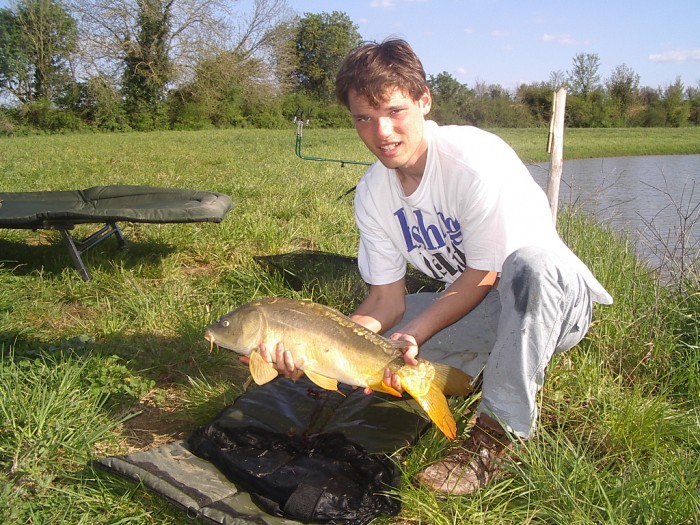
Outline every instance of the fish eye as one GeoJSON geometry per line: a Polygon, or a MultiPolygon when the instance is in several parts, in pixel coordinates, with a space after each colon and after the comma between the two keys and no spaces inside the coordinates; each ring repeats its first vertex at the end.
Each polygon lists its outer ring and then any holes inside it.
{"type": "Polygon", "coordinates": [[[227,327],[229,327],[230,323],[228,320],[222,320],[221,322],[222,326],[227,327]]]}

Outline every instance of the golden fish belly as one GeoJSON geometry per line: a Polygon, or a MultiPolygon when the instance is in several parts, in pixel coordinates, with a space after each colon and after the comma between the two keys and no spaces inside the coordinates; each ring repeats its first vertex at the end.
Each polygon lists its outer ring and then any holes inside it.
{"type": "Polygon", "coordinates": [[[295,330],[281,330],[268,326],[269,330],[265,338],[268,348],[274,348],[279,341],[291,353],[295,366],[303,370],[309,369],[323,375],[337,379],[339,382],[360,387],[366,387],[381,379],[386,368],[399,368],[403,362],[400,351],[395,351],[393,357],[375,345],[358,336],[349,338],[341,336],[332,329],[330,336],[318,331],[318,326],[314,326],[317,332],[311,335],[301,327],[295,330]]]}

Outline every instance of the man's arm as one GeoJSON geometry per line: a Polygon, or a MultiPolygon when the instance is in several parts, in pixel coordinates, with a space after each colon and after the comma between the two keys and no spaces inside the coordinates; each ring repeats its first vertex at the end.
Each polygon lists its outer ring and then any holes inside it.
{"type": "MultiPolygon", "coordinates": [[[[393,333],[389,338],[408,341],[412,343],[404,353],[404,360],[407,364],[416,365],[419,347],[433,335],[461,318],[475,308],[495,285],[498,279],[498,272],[477,270],[467,268],[457,280],[453,283],[427,308],[402,328],[400,332],[393,333]]],[[[403,391],[398,376],[387,369],[384,376],[384,382],[399,391],[403,391]]]]}
{"type": "Polygon", "coordinates": [[[382,285],[370,285],[369,294],[350,317],[354,321],[377,333],[384,333],[401,320],[405,311],[405,277],[393,283],[382,285]]]}
{"type": "Polygon", "coordinates": [[[436,333],[450,325],[474,309],[485,297],[495,284],[498,276],[497,272],[477,270],[467,268],[429,307],[403,327],[402,334],[412,335],[418,345],[422,344],[436,333]]]}

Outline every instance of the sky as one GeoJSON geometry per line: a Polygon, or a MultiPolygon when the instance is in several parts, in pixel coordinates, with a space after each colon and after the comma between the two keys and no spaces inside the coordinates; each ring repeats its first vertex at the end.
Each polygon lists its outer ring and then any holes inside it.
{"type": "Polygon", "coordinates": [[[599,75],[604,83],[616,67],[624,63],[640,76],[640,87],[664,88],[680,78],[685,86],[700,87],[700,0],[607,0],[562,1],[544,0],[286,0],[288,5],[299,14],[342,11],[356,24],[363,40],[381,41],[389,37],[399,37],[408,41],[421,59],[428,76],[446,72],[462,83],[472,87],[478,82],[498,84],[510,91],[521,84],[548,81],[553,71],[567,72],[572,69],[573,58],[579,53],[595,53],[600,59],[599,75]]]}
{"type": "MultiPolygon", "coordinates": [[[[640,86],[663,88],[675,82],[679,76],[685,86],[700,87],[700,0],[444,0],[286,0],[287,5],[298,14],[342,11],[356,24],[363,40],[381,41],[389,37],[400,37],[408,41],[421,59],[428,76],[447,72],[460,82],[472,87],[478,82],[498,84],[511,91],[520,84],[548,81],[552,72],[571,70],[573,58],[579,53],[593,53],[599,56],[601,81],[606,81],[618,65],[625,64],[640,76],[640,86]]],[[[252,6],[252,0],[239,0],[235,3],[243,10],[252,6]]],[[[0,7],[6,7],[12,0],[0,0],[0,7]]]]}

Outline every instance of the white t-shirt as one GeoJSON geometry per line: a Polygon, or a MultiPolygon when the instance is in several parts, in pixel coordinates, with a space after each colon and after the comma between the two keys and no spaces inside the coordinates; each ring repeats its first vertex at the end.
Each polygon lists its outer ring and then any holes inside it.
{"type": "Polygon", "coordinates": [[[467,266],[474,269],[500,272],[505,258],[517,249],[527,246],[539,246],[560,252],[584,277],[595,301],[609,305],[613,300],[583,263],[566,247],[557,234],[546,196],[512,148],[495,135],[470,126],[439,126],[430,120],[425,122],[425,134],[428,146],[426,167],[420,185],[410,196],[405,196],[395,171],[377,162],[370,167],[357,186],[355,200],[355,216],[360,234],[359,267],[362,277],[367,283],[376,285],[393,283],[405,275],[407,261],[427,275],[451,284],[467,266]]]}

